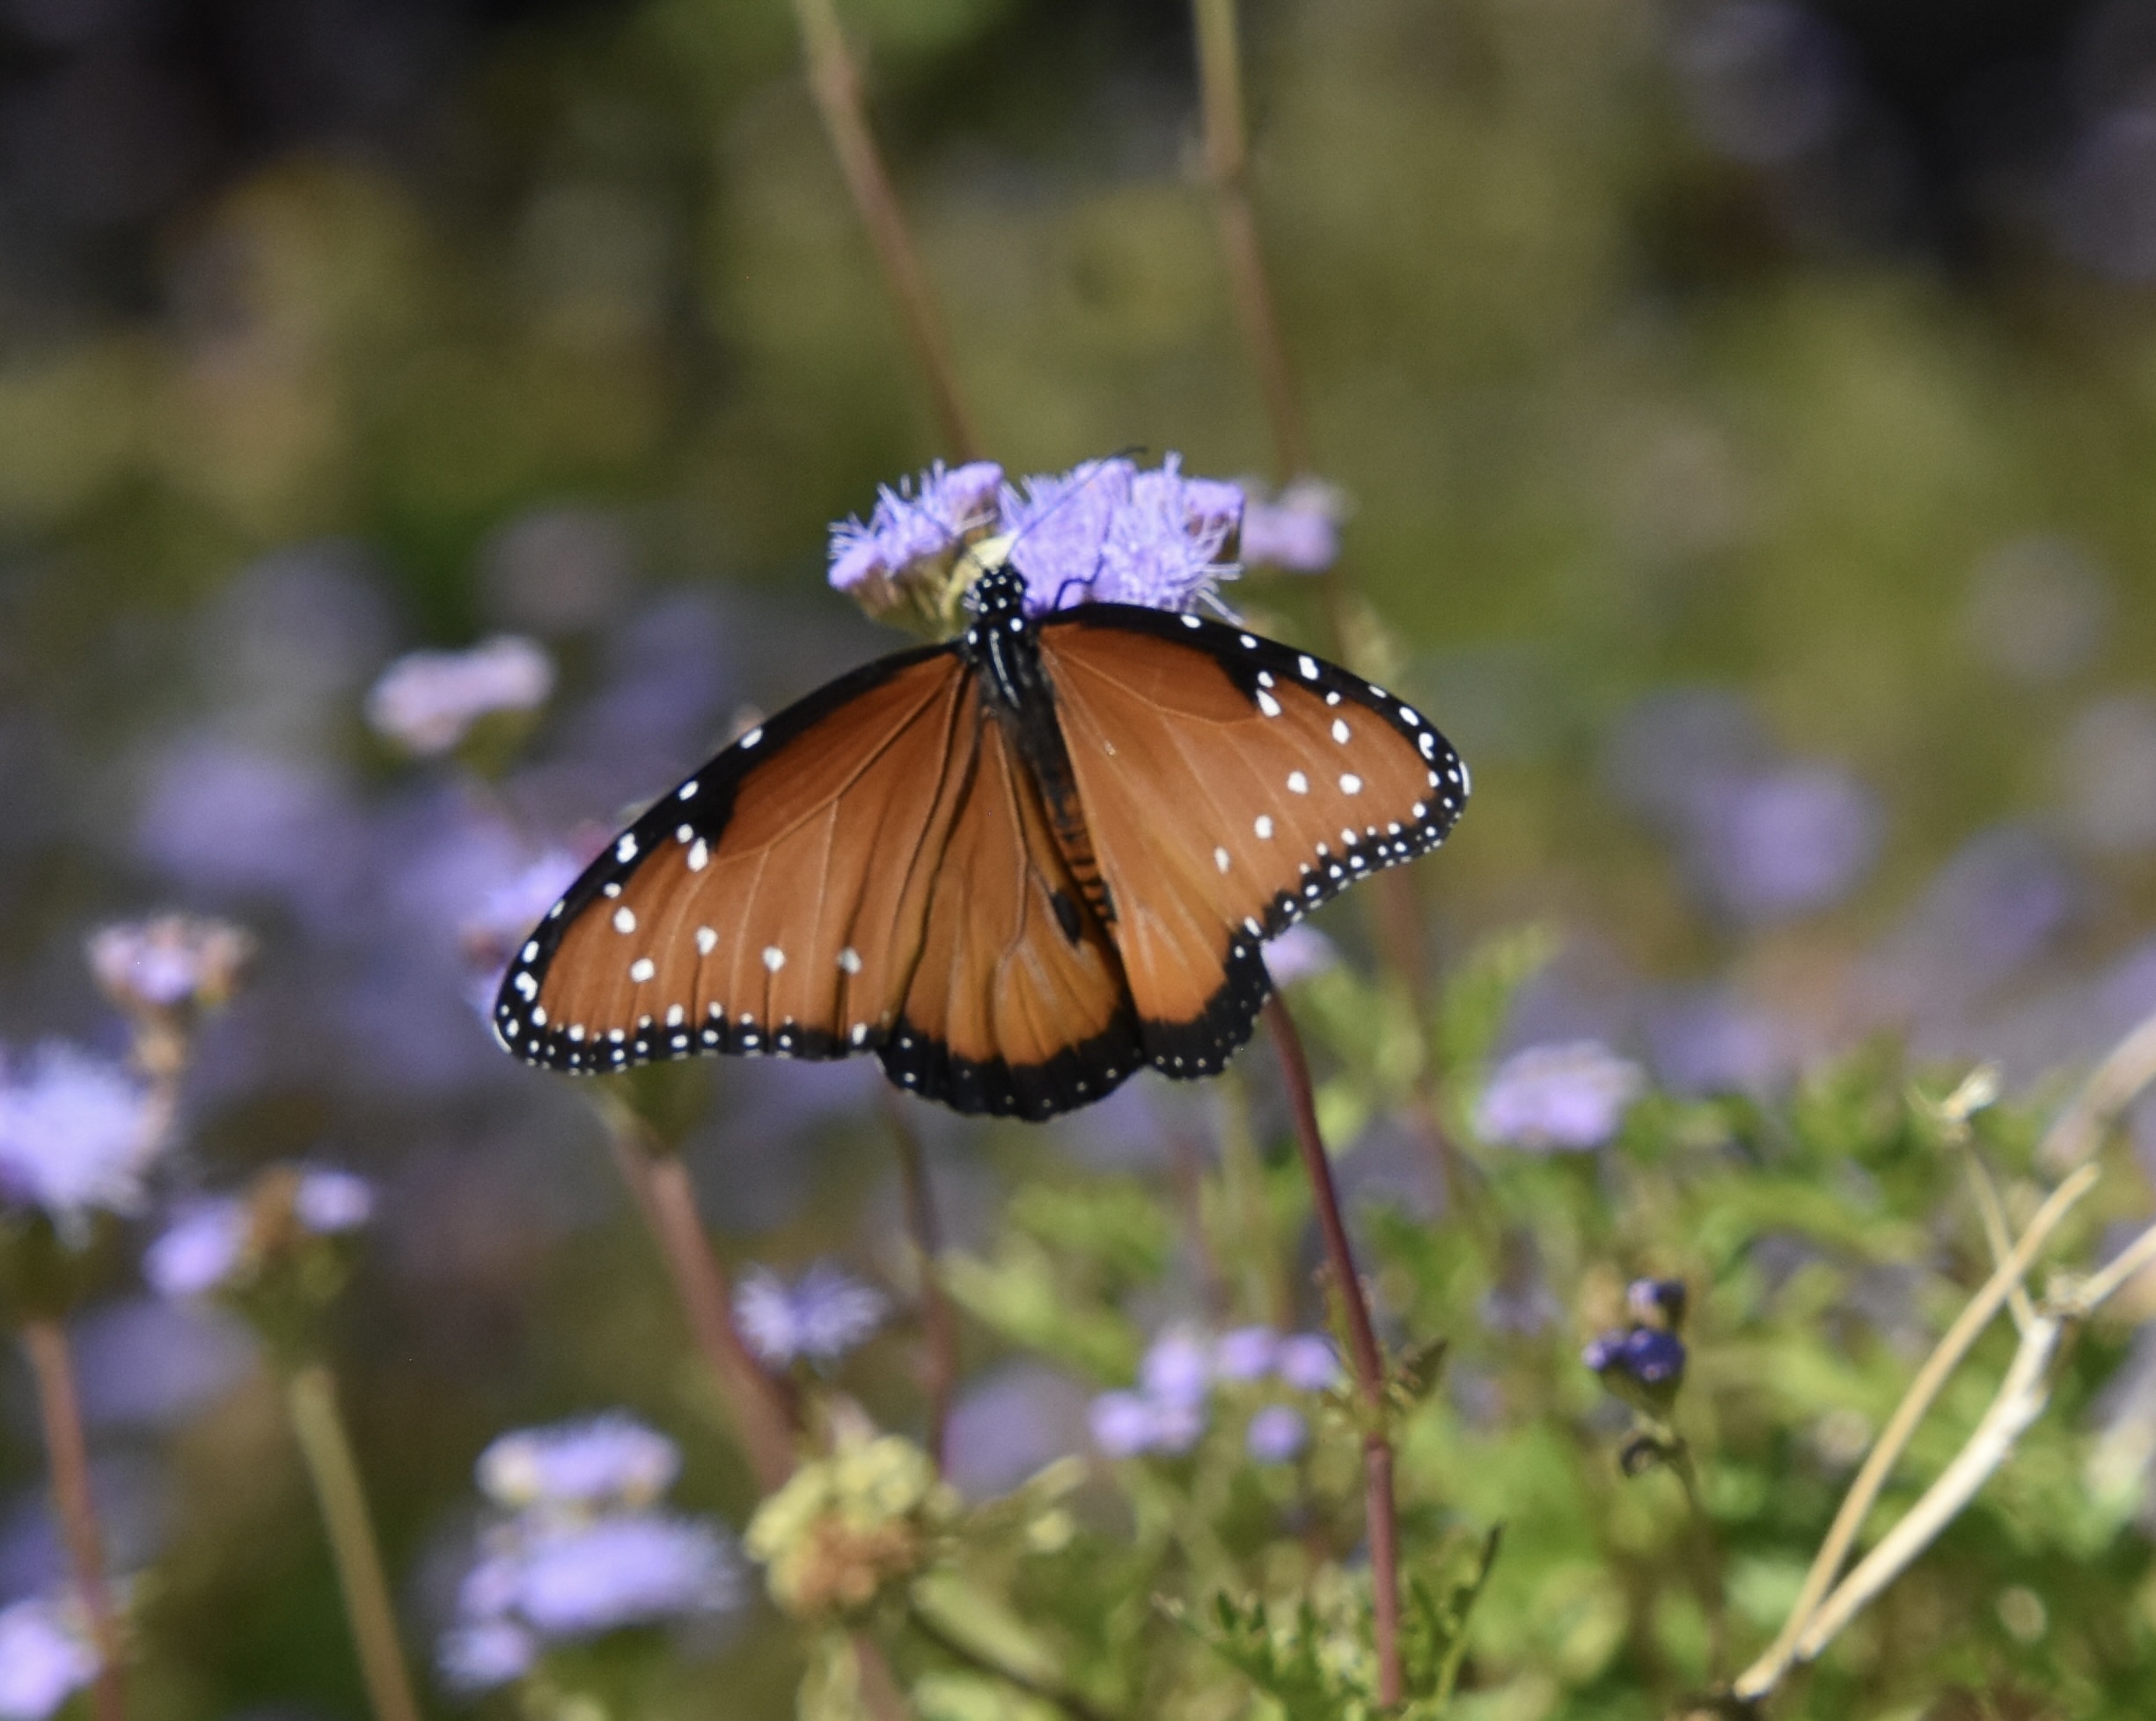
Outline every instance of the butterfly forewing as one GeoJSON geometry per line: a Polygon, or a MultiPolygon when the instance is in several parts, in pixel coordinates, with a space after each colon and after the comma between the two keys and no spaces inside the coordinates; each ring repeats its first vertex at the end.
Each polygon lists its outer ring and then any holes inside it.
{"type": "Polygon", "coordinates": [[[1174,1076],[1212,1073],[1245,1040],[1268,988],[1258,945],[1357,879],[1426,851],[1442,840],[1466,797],[1466,773],[1448,744],[1414,708],[1338,665],[1233,627],[1130,606],[1088,604],[1042,626],[1040,639],[1078,791],[1116,917],[1111,931],[1137,1007],[1147,1057],[1174,1076]]]}
{"type": "Polygon", "coordinates": [[[978,697],[972,672],[946,648],[888,658],[826,687],[727,750],[648,810],[587,871],[525,944],[505,978],[495,1010],[495,1028],[510,1049],[530,1060],[571,1070],[603,1070],[709,1050],[829,1057],[884,1044],[912,977],[942,851],[958,809],[978,697]]]}

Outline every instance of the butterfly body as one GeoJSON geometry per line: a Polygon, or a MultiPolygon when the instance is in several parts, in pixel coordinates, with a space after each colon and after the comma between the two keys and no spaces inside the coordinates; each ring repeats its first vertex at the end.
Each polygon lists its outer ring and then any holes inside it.
{"type": "Polygon", "coordinates": [[[583,1073],[710,1051],[828,1058],[873,1051],[894,1083],[964,1111],[1044,1117],[1099,1099],[1145,1064],[1180,1078],[1215,1073],[1246,1039],[1269,989],[1261,943],[1358,878],[1436,846],[1465,802],[1465,767],[1420,714],[1348,671],[1250,633],[1175,612],[1098,603],[1030,618],[1016,574],[994,568],[968,593],[969,626],[956,640],[867,664],[754,729],[648,809],[579,879],[520,950],[504,980],[493,1020],[504,1045],[528,1061],[583,1073]]]}

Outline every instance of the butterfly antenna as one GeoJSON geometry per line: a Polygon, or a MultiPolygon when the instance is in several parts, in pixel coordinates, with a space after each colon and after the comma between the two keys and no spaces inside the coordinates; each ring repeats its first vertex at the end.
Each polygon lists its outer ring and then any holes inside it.
{"type": "MultiPolygon", "coordinates": [[[[1091,483],[1116,461],[1133,459],[1148,452],[1146,444],[1132,443],[1108,455],[1083,463],[1082,476],[1071,484],[1046,509],[1013,537],[1003,553],[1008,563],[1018,544],[1080,496],[1091,483]]],[[[1052,611],[1062,609],[1064,595],[1074,587],[1089,590],[1097,581],[1104,556],[1096,554],[1094,568],[1085,576],[1072,575],[1061,582],[1049,608],[1052,611]]]]}

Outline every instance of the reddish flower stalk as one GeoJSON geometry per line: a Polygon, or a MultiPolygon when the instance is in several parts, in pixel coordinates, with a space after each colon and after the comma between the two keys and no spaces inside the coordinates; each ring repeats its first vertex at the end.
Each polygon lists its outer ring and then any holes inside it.
{"type": "Polygon", "coordinates": [[[1393,1487],[1393,1454],[1387,1429],[1386,1368],[1353,1258],[1316,1117],[1307,1059],[1293,1018],[1277,994],[1266,1001],[1265,1014],[1290,1100],[1296,1139],[1311,1187],[1331,1278],[1345,1314],[1352,1366],[1367,1419],[1363,1438],[1367,1527],[1371,1559],[1375,1644],[1380,1664],[1379,1702],[1389,1706],[1403,1700],[1404,1681],[1399,1639],[1400,1624],[1397,1534],[1393,1487]]]}
{"type": "Polygon", "coordinates": [[[88,1620],[99,1665],[91,1693],[95,1721],[123,1721],[125,1710],[120,1633],[105,1571],[101,1537],[91,1490],[87,1452],[73,1371],[64,1330],[56,1318],[40,1316],[26,1321],[21,1329],[23,1344],[34,1376],[55,1503],[70,1556],[77,1593],[88,1620]]]}

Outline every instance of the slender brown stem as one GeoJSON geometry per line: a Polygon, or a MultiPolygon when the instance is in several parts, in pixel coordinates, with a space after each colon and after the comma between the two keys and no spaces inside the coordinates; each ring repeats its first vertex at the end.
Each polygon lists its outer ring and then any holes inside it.
{"type": "Polygon", "coordinates": [[[929,392],[941,440],[951,458],[975,458],[978,446],[957,377],[954,358],[923,269],[868,121],[861,79],[832,0],[793,0],[804,47],[810,86],[854,203],[872,243],[882,274],[929,392]]]}
{"type": "Polygon", "coordinates": [[[619,1103],[602,1106],[615,1161],[655,1238],[697,1349],[732,1410],[739,1436],[760,1488],[767,1493],[782,1484],[794,1470],[796,1410],[788,1395],[748,1351],[733,1323],[731,1293],[724,1268],[713,1252],[698,1210],[693,1185],[678,1155],[656,1146],[647,1124],[619,1103]]]}
{"type": "Polygon", "coordinates": [[[1387,1429],[1386,1370],[1349,1241],[1315,1109],[1313,1090],[1305,1053],[1290,1013],[1277,994],[1266,1001],[1265,1014],[1288,1094],[1297,1141],[1309,1182],[1335,1287],[1344,1309],[1353,1369],[1368,1421],[1364,1434],[1367,1529],[1371,1556],[1375,1644],[1380,1663],[1379,1702],[1397,1704],[1404,1695],[1399,1637],[1398,1552],[1393,1483],[1393,1455],[1387,1429]]]}
{"type": "Polygon", "coordinates": [[[99,1661],[91,1694],[95,1721],[123,1721],[125,1708],[120,1633],[105,1571],[101,1537],[91,1489],[88,1458],[73,1371],[64,1331],[57,1318],[36,1317],[25,1322],[21,1338],[34,1377],[56,1508],[69,1552],[76,1587],[99,1661]]]}
{"type": "Polygon", "coordinates": [[[950,1405],[958,1371],[956,1314],[943,1284],[940,1265],[940,1233],[925,1156],[920,1140],[901,1111],[895,1093],[886,1090],[885,1114],[897,1147],[908,1227],[918,1259],[923,1344],[921,1379],[928,1408],[926,1447],[940,1471],[943,1466],[950,1405]]]}
{"type": "Polygon", "coordinates": [[[419,1712],[396,1625],[395,1615],[358,1468],[337,1405],[334,1379],[326,1366],[317,1364],[299,1367],[287,1381],[288,1409],[325,1525],[375,1721],[418,1721],[419,1712]]]}
{"type": "Polygon", "coordinates": [[[1216,219],[1243,333],[1257,377],[1272,443],[1276,481],[1285,482],[1309,471],[1309,444],[1263,260],[1248,182],[1248,159],[1235,0],[1194,0],[1206,167],[1214,192],[1216,219]]]}

